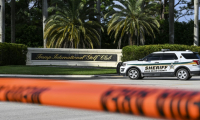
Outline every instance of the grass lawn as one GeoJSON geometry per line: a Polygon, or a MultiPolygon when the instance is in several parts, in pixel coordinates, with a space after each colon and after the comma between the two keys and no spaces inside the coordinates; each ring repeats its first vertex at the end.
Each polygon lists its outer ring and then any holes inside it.
{"type": "Polygon", "coordinates": [[[90,75],[107,74],[116,74],[116,69],[114,68],[82,68],[66,67],[62,67],[42,66],[18,66],[14,65],[16,66],[0,66],[0,74],[21,74],[38,75],[90,75]]]}

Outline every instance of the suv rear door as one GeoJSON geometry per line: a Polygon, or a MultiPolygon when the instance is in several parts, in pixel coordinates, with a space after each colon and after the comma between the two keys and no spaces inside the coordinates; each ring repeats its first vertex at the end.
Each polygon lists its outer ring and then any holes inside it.
{"type": "Polygon", "coordinates": [[[178,58],[175,53],[163,53],[163,55],[159,65],[161,66],[159,67],[163,69],[159,69],[159,70],[161,74],[161,76],[174,76],[174,72],[176,67],[178,67],[175,65],[179,63],[179,62],[178,58]]]}

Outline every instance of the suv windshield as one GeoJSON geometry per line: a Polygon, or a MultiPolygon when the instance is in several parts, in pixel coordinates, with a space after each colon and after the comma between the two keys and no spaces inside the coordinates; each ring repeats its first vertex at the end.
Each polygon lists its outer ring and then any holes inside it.
{"type": "Polygon", "coordinates": [[[147,61],[156,60],[161,60],[162,56],[162,54],[151,54],[147,56],[141,59],[144,60],[149,60],[147,61]]]}
{"type": "Polygon", "coordinates": [[[182,53],[182,56],[186,59],[200,59],[200,58],[199,54],[195,53],[182,53]]]}
{"type": "Polygon", "coordinates": [[[143,58],[142,59],[142,60],[146,60],[147,58],[151,56],[151,54],[148,55],[143,58]]]}

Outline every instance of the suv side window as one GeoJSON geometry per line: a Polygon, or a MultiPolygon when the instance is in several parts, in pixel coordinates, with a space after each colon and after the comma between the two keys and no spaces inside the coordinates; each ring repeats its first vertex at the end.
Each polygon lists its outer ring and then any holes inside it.
{"type": "Polygon", "coordinates": [[[155,60],[161,60],[162,54],[151,54],[151,55],[147,57],[148,61],[155,60]]]}
{"type": "Polygon", "coordinates": [[[182,56],[186,59],[200,59],[200,56],[196,53],[182,53],[182,56]]]}
{"type": "Polygon", "coordinates": [[[163,54],[162,60],[177,60],[179,58],[175,55],[177,54],[171,53],[167,53],[163,54]]]}

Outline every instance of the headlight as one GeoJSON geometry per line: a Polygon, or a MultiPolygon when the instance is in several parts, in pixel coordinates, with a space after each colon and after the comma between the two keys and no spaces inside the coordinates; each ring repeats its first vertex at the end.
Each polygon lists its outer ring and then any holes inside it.
{"type": "Polygon", "coordinates": [[[123,63],[122,66],[126,66],[127,64],[128,63],[123,63]]]}

